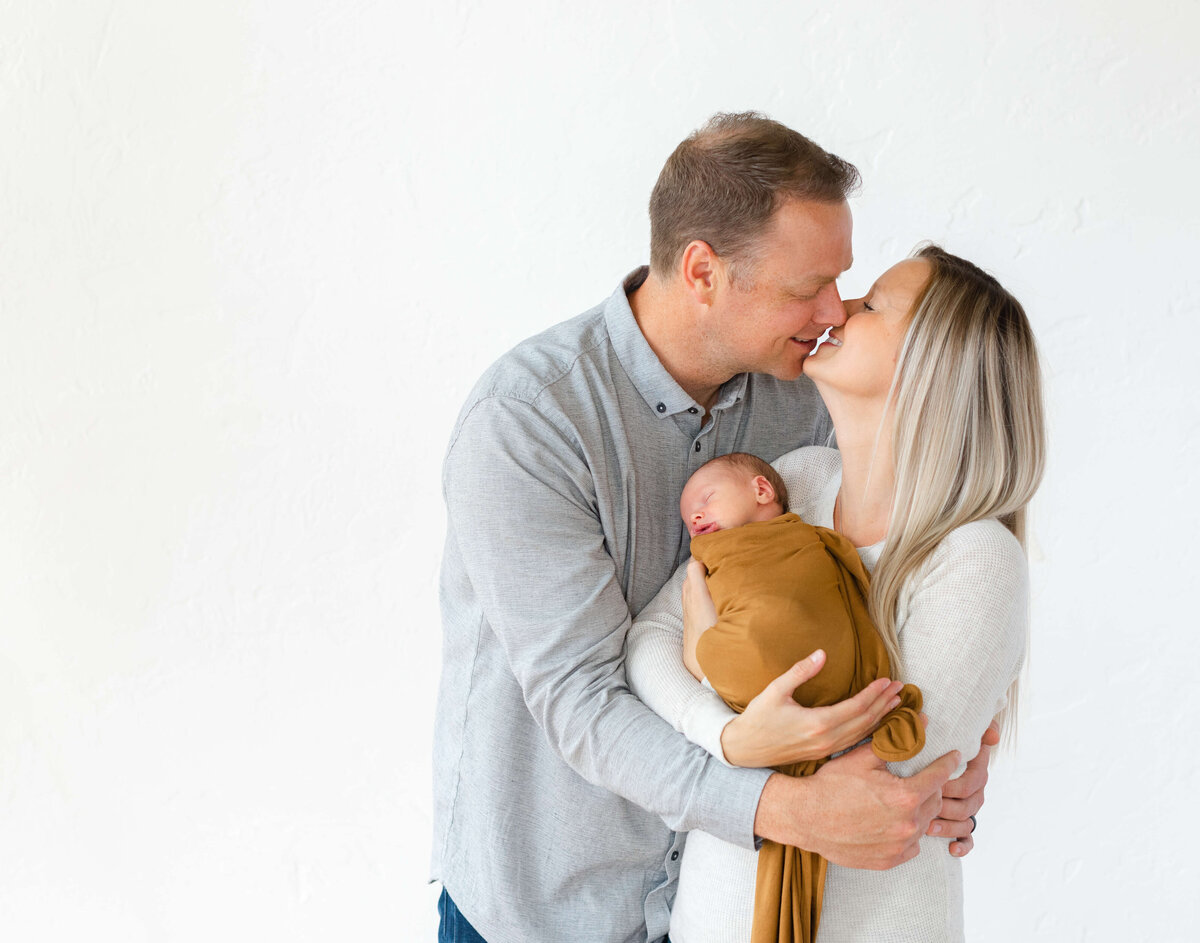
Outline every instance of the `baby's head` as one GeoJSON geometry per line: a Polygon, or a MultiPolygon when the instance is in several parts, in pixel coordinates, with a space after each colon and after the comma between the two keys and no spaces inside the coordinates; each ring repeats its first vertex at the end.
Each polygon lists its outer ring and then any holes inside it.
{"type": "Polygon", "coordinates": [[[680,511],[683,521],[692,537],[757,521],[765,521],[786,512],[788,500],[786,486],[778,474],[768,463],[753,455],[737,452],[716,458],[701,466],[686,483],[680,501],[680,511]]]}

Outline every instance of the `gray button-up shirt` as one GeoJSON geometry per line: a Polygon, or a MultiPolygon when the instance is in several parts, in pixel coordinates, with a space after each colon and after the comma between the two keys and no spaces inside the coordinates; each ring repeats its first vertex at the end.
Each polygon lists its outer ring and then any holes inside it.
{"type": "Polygon", "coordinates": [[[741,374],[723,385],[704,429],[702,411],[660,364],[639,329],[626,297],[647,277],[644,267],[631,274],[606,302],[519,345],[486,371],[468,398],[451,437],[442,478],[449,517],[440,588],[443,623],[443,669],[437,707],[434,765],[434,840],[432,872],[488,943],[560,943],[564,940],[609,943],[655,940],[665,935],[680,843],[671,832],[699,828],[732,842],[752,847],[754,816],[767,771],[729,768],[688,742],[626,689],[622,647],[632,619],[688,555],[688,540],[677,510],[681,489],[692,472],[710,458],[743,450],[770,460],[798,446],[826,442],[832,427],[812,383],[741,374]]]}

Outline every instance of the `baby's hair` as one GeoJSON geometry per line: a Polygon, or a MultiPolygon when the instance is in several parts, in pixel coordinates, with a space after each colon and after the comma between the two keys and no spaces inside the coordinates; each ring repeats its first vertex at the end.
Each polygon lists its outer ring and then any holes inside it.
{"type": "Polygon", "coordinates": [[[771,485],[783,513],[788,512],[788,493],[786,485],[780,475],[769,463],[754,455],[743,452],[734,452],[709,460],[701,468],[720,463],[751,475],[765,477],[771,485]]]}

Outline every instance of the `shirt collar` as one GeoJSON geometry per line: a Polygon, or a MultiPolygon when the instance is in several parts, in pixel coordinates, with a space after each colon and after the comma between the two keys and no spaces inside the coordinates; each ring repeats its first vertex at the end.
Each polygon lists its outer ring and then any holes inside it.
{"type": "MultiPolygon", "coordinates": [[[[703,413],[703,408],[684,391],[657,358],[638,326],[627,297],[645,282],[649,271],[648,266],[641,266],[629,274],[616,289],[605,304],[605,323],[615,352],[626,372],[649,408],[660,418],[681,413],[703,413]]],[[[746,374],[738,374],[722,385],[712,409],[716,411],[729,407],[741,400],[745,392],[748,378],[746,374]]]]}

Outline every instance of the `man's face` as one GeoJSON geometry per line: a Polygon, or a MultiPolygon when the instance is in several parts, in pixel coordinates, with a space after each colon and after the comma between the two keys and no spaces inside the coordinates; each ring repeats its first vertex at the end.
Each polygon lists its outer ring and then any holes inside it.
{"type": "Polygon", "coordinates": [[[714,305],[709,325],[715,347],[724,353],[729,373],[762,372],[788,381],[798,377],[817,340],[827,328],[844,324],[846,316],[835,280],[852,265],[852,217],[847,203],[829,204],[788,200],[777,210],[761,240],[756,259],[739,265],[739,284],[727,283],[721,297],[714,305]]]}

